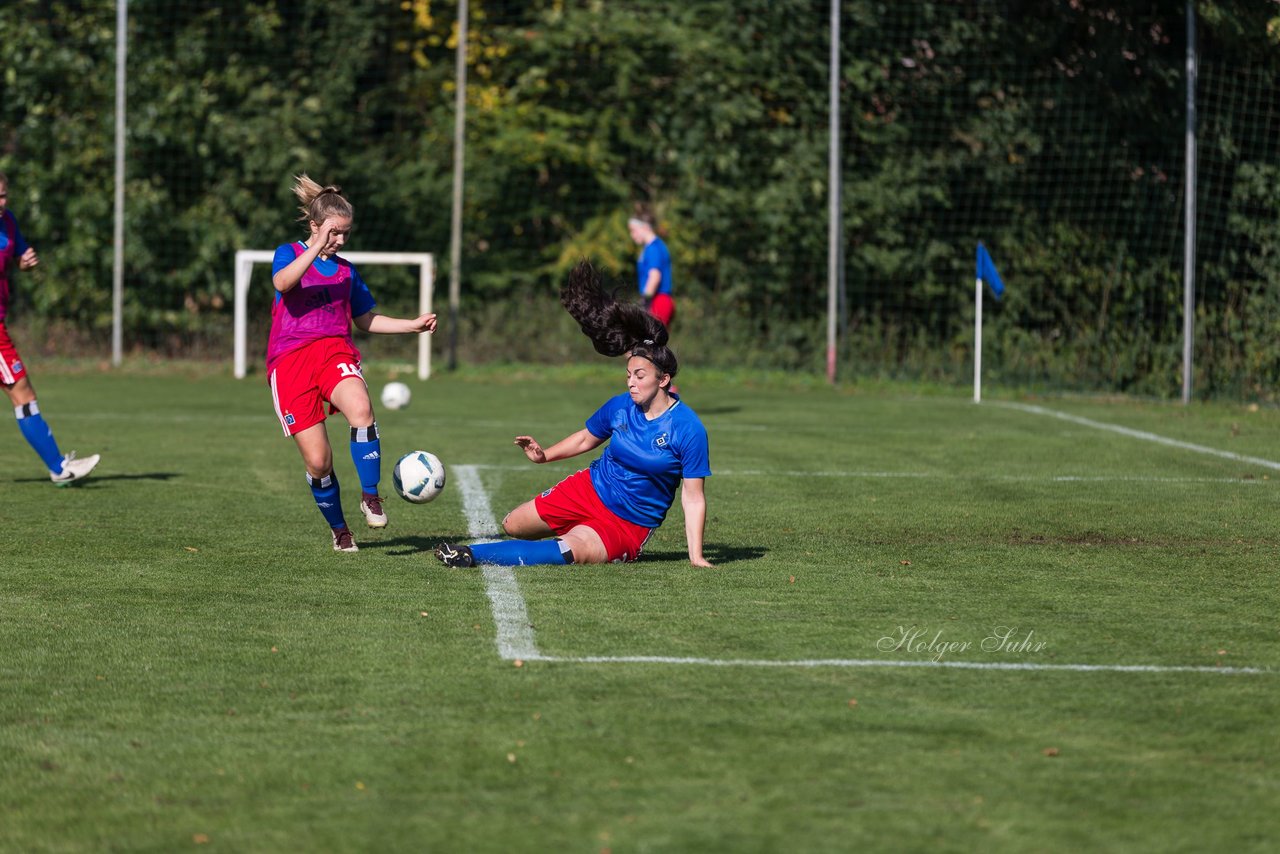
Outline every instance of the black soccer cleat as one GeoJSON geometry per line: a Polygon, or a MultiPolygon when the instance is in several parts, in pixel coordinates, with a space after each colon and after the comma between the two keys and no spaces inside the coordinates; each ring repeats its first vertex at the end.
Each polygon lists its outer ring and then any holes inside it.
{"type": "Polygon", "coordinates": [[[434,550],[435,555],[445,566],[461,568],[475,566],[475,561],[472,551],[468,546],[445,543],[439,543],[434,550]]]}

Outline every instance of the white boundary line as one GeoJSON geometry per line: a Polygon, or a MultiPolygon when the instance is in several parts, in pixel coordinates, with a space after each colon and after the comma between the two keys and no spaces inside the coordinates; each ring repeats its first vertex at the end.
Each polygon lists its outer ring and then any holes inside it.
{"type": "MultiPolygon", "coordinates": [[[[1246,485],[1260,485],[1271,481],[1242,477],[1179,477],[1128,475],[1046,475],[1042,476],[959,474],[929,472],[828,470],[824,471],[735,469],[737,470],[717,470],[715,477],[801,477],[867,479],[919,479],[1042,483],[1099,483],[1122,482],[1145,483],[1216,483],[1246,485]]],[[[527,465],[476,464],[468,467],[477,470],[525,472],[529,470],[527,465]]],[[[564,467],[564,471],[570,472],[573,467],[564,467]]]]}
{"type": "MultiPolygon", "coordinates": [[[[495,644],[502,660],[581,664],[647,664],[724,667],[875,668],[924,668],[982,670],[1171,673],[1209,673],[1223,675],[1268,674],[1273,672],[1263,668],[1139,665],[1110,665],[940,661],[928,660],[829,659],[776,660],[649,656],[565,656],[545,655],[538,649],[523,597],[511,567],[481,566],[496,628],[495,644]]],[[[453,478],[461,493],[470,537],[481,540],[491,537],[498,528],[478,473],[479,466],[459,465],[453,468],[453,478]]]]}
{"type": "MultiPolygon", "coordinates": [[[[527,612],[526,606],[513,571],[509,567],[485,566],[481,567],[497,630],[496,641],[500,657],[507,660],[540,658],[527,612]]],[[[484,490],[475,467],[462,465],[454,467],[454,478],[460,488],[470,537],[475,538],[490,538],[498,529],[487,494],[484,490]]]]}
{"type": "Polygon", "coordinates": [[[1088,427],[1115,432],[1127,436],[1181,449],[1261,466],[1275,470],[1280,470],[1280,462],[1244,455],[1161,436],[1157,434],[1084,418],[1034,405],[1009,402],[996,402],[992,405],[1056,418],[1088,427]]]}

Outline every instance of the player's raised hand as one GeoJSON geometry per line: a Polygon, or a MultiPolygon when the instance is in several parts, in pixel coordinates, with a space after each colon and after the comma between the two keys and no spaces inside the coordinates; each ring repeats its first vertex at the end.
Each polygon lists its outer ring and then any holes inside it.
{"type": "Polygon", "coordinates": [[[533,437],[529,436],[517,436],[514,441],[515,445],[519,446],[530,460],[536,463],[546,463],[546,458],[545,451],[533,437]]]}
{"type": "Polygon", "coordinates": [[[28,249],[23,253],[19,259],[19,269],[24,270],[30,269],[38,265],[39,259],[34,247],[28,247],[28,249]]]}

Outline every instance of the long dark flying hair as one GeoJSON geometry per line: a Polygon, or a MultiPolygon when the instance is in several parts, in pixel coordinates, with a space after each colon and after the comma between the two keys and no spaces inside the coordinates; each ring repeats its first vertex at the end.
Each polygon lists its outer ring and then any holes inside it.
{"type": "Polygon", "coordinates": [[[668,333],[664,324],[639,305],[619,301],[602,287],[599,273],[588,260],[578,263],[571,271],[560,295],[562,304],[591,340],[596,351],[603,355],[613,357],[625,354],[642,357],[652,362],[658,369],[674,378],[678,370],[677,356],[667,347],[668,333]]]}

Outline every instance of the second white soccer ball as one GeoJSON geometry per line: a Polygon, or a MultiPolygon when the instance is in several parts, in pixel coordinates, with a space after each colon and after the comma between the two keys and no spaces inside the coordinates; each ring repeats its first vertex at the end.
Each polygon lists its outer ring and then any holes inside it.
{"type": "Polygon", "coordinates": [[[391,382],[385,385],[381,393],[381,403],[386,409],[397,410],[407,407],[411,398],[411,390],[407,384],[400,382],[391,382]]]}
{"type": "Polygon", "coordinates": [[[434,454],[419,450],[403,455],[396,464],[393,473],[393,485],[396,493],[405,500],[414,503],[426,503],[436,498],[445,487],[446,475],[444,466],[434,454]]]}

